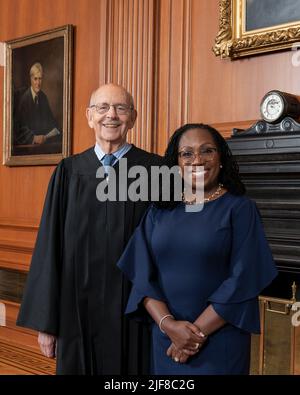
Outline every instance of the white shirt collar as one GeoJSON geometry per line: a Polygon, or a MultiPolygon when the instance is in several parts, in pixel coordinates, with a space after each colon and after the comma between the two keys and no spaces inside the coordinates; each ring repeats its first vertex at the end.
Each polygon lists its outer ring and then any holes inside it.
{"type": "MultiPolygon", "coordinates": [[[[117,151],[111,153],[117,158],[118,159],[120,159],[122,157],[131,149],[132,145],[127,142],[125,144],[120,147],[117,151]]],[[[94,150],[99,160],[102,161],[104,157],[106,154],[102,149],[98,143],[96,142],[94,150]]]]}
{"type": "Polygon", "coordinates": [[[34,102],[34,100],[37,95],[34,91],[32,87],[31,88],[31,92],[33,100],[34,102]]]}

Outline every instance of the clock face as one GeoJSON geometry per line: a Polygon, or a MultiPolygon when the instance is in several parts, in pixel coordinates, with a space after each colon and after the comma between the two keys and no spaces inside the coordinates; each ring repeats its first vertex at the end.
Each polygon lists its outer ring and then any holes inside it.
{"type": "Polygon", "coordinates": [[[283,100],[279,95],[275,93],[271,93],[265,97],[261,105],[261,114],[264,120],[271,122],[275,121],[280,118],[283,112],[284,108],[284,104],[283,100]]]}

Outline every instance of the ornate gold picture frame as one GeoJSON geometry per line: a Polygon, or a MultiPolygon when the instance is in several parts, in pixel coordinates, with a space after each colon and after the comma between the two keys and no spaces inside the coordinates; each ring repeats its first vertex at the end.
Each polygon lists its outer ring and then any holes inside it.
{"type": "Polygon", "coordinates": [[[10,166],[39,165],[55,164],[70,154],[71,126],[71,94],[72,86],[73,30],[72,24],[5,42],[5,72],[4,93],[3,164],[10,166]]]}
{"type": "Polygon", "coordinates": [[[293,44],[300,41],[300,0],[277,0],[272,2],[272,0],[220,0],[219,4],[220,14],[219,31],[215,40],[215,44],[213,50],[216,56],[221,56],[221,58],[229,58],[233,59],[263,53],[291,48],[293,44]]]}

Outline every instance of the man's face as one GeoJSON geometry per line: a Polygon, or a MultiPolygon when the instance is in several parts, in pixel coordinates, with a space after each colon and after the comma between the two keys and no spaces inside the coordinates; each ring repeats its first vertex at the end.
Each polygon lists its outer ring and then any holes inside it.
{"type": "Polygon", "coordinates": [[[33,90],[37,95],[41,89],[42,81],[42,74],[41,72],[37,72],[32,75],[31,76],[31,86],[33,90]]]}
{"type": "Polygon", "coordinates": [[[128,130],[133,127],[136,119],[136,111],[130,108],[131,104],[130,99],[125,90],[120,87],[113,85],[106,85],[98,89],[93,98],[92,105],[97,105],[97,106],[106,104],[110,105],[109,109],[105,114],[100,114],[95,107],[89,108],[87,110],[88,125],[94,129],[96,140],[100,146],[109,143],[121,145],[125,143],[128,130]],[[124,105],[128,107],[128,111],[124,114],[120,114],[113,105],[124,105]]]}

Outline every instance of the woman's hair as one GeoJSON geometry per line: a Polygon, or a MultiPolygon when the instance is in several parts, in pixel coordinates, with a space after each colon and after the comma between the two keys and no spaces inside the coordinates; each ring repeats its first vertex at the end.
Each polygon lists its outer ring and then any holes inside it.
{"type": "MultiPolygon", "coordinates": [[[[231,193],[235,195],[241,195],[245,194],[246,190],[244,185],[240,178],[238,165],[232,154],[230,149],[226,141],[218,131],[209,125],[198,123],[193,123],[189,124],[186,124],[176,130],[171,137],[168,144],[164,157],[164,164],[170,167],[178,165],[178,150],[179,142],[182,136],[187,130],[198,129],[200,134],[202,130],[209,132],[213,138],[220,155],[220,161],[222,165],[219,175],[219,182],[231,193]]],[[[163,201],[161,200],[155,204],[161,208],[174,208],[179,202],[173,201],[163,201]]],[[[173,190],[171,192],[171,197],[172,199],[173,190]]]]}

